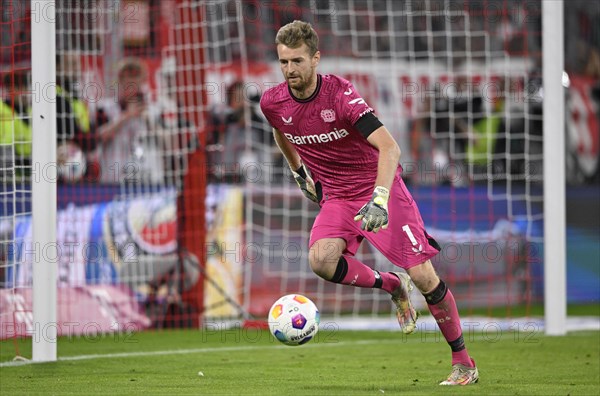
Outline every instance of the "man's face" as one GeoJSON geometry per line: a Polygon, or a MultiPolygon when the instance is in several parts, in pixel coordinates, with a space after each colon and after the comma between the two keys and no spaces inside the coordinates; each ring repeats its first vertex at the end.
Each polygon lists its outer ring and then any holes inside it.
{"type": "Polygon", "coordinates": [[[120,76],[118,84],[118,93],[119,101],[128,103],[133,102],[141,102],[141,98],[143,97],[143,92],[142,85],[144,84],[144,80],[140,76],[136,75],[129,75],[125,74],[125,75],[120,76]]]}
{"type": "Polygon", "coordinates": [[[297,48],[290,48],[282,44],[278,44],[277,49],[281,70],[290,88],[297,91],[304,91],[309,87],[316,77],[316,70],[320,57],[319,50],[312,57],[309,53],[308,47],[304,44],[297,48]]]}

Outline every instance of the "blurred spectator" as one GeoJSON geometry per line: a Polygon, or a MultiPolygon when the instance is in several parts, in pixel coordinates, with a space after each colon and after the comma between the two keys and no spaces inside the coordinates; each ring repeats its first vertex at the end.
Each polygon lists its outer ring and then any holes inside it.
{"type": "Polygon", "coordinates": [[[491,107],[490,111],[483,115],[481,119],[473,123],[471,128],[469,128],[469,134],[467,146],[467,161],[475,167],[474,172],[477,174],[482,174],[487,176],[488,166],[494,163],[494,154],[503,154],[505,147],[500,142],[501,137],[504,136],[505,122],[503,117],[504,103],[503,97],[500,97],[488,102],[491,107]]]}
{"type": "Polygon", "coordinates": [[[412,169],[408,168],[411,181],[420,184],[449,183],[455,186],[463,186],[474,180],[486,179],[491,165],[494,171],[502,171],[506,170],[505,158],[502,154],[506,145],[510,145],[513,141],[505,131],[504,109],[505,101],[504,84],[500,82],[495,86],[497,96],[483,98],[477,86],[466,76],[457,76],[456,81],[443,85],[439,85],[434,97],[428,97],[422,103],[422,108],[418,109],[418,116],[413,120],[410,145],[413,154],[417,161],[414,174],[412,169]],[[435,174],[428,171],[435,168],[435,174]]]}
{"type": "Polygon", "coordinates": [[[463,186],[469,182],[469,176],[466,164],[468,160],[467,152],[469,143],[469,139],[473,139],[473,125],[479,123],[483,117],[483,99],[467,76],[458,75],[455,82],[449,83],[443,93],[437,93],[432,114],[435,119],[433,131],[441,138],[446,137],[448,139],[437,139],[439,143],[437,154],[439,160],[441,160],[442,175],[455,186],[463,186]],[[444,160],[442,156],[448,156],[444,160]],[[454,165],[448,167],[450,163],[454,165]]]}
{"type": "Polygon", "coordinates": [[[81,88],[80,84],[81,74],[81,59],[79,53],[68,51],[57,53],[57,96],[62,99],[57,102],[57,115],[63,119],[60,129],[59,138],[75,141],[85,152],[89,152],[95,148],[95,142],[91,134],[89,110],[85,98],[81,98],[79,95],[81,88]],[[68,102],[71,111],[62,108],[62,102],[68,102]]]}
{"type": "Polygon", "coordinates": [[[585,75],[596,80],[600,80],[600,51],[596,48],[589,46],[589,55],[584,72],[584,76],[585,75]]]}
{"type": "MultiPolygon", "coordinates": [[[[32,134],[30,121],[31,117],[30,76],[28,71],[16,71],[13,78],[9,73],[4,76],[3,86],[9,94],[0,105],[0,137],[2,162],[11,163],[14,159],[17,171],[21,176],[30,174],[28,168],[31,164],[32,134]],[[12,145],[14,137],[14,149],[12,145]]],[[[75,142],[76,136],[80,135],[80,130],[69,100],[57,86],[56,108],[57,124],[57,159],[59,167],[59,180],[64,181],[64,170],[61,166],[68,161],[72,170],[68,177],[73,182],[73,167],[85,170],[85,159],[79,147],[75,142]]],[[[81,178],[82,172],[77,179],[81,178]]]]}
{"type": "Polygon", "coordinates": [[[226,108],[213,111],[212,120],[213,128],[207,138],[207,145],[208,159],[210,167],[209,176],[213,181],[232,182],[242,182],[243,177],[254,177],[247,172],[260,172],[263,177],[267,176],[269,171],[279,170],[274,162],[278,159],[271,149],[274,143],[271,137],[271,130],[256,109],[259,97],[249,97],[247,93],[247,86],[240,80],[228,86],[226,94],[226,108]]]}
{"type": "Polygon", "coordinates": [[[97,130],[97,136],[99,143],[96,153],[96,157],[100,165],[100,175],[99,180],[103,183],[122,183],[133,184],[137,183],[154,184],[162,184],[164,180],[164,171],[161,139],[156,135],[158,118],[153,115],[149,101],[148,78],[148,71],[143,61],[137,58],[125,58],[118,67],[118,81],[116,98],[105,99],[98,105],[93,123],[97,130]]]}
{"type": "Polygon", "coordinates": [[[81,59],[78,52],[58,52],[56,58],[57,84],[56,88],[57,100],[57,157],[59,180],[65,182],[75,182],[81,180],[91,168],[87,166],[87,160],[84,153],[89,152],[95,148],[95,140],[91,132],[88,107],[86,102],[77,95],[80,89],[79,82],[81,75],[81,59]]]}
{"type": "MultiPolygon", "coordinates": [[[[29,94],[31,90],[28,71],[15,71],[12,75],[9,73],[4,74],[2,84],[2,92],[8,93],[0,102],[0,166],[3,169],[10,169],[14,162],[16,172],[22,176],[30,173],[26,167],[31,166],[32,132],[30,123],[31,99],[29,94]]],[[[9,182],[12,176],[3,171],[0,182],[9,182]]]]}
{"type": "Polygon", "coordinates": [[[183,178],[187,171],[188,154],[197,151],[200,145],[195,125],[185,116],[185,107],[181,104],[176,77],[176,61],[174,57],[163,57],[160,68],[156,74],[156,102],[159,130],[158,134],[162,137],[165,171],[168,183],[182,184],[183,178]]]}

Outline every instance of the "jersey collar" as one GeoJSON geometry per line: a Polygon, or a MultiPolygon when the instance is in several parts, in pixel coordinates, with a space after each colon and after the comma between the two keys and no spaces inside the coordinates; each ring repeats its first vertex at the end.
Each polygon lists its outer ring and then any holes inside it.
{"type": "Polygon", "coordinates": [[[308,97],[304,99],[297,98],[292,92],[291,89],[288,84],[288,91],[290,95],[296,102],[301,103],[306,103],[312,101],[318,94],[320,90],[322,82],[322,76],[319,74],[317,74],[317,85],[314,92],[308,97]]]}

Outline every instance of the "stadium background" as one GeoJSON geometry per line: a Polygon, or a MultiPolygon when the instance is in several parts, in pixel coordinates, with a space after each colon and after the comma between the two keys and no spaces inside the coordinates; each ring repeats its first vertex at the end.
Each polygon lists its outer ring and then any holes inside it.
{"type": "MultiPolygon", "coordinates": [[[[81,63],[78,90],[71,93],[87,104],[92,121],[87,139],[94,140],[94,107],[103,100],[114,100],[117,67],[123,58],[138,57],[146,64],[149,78],[144,92],[152,114],[162,123],[150,133],[163,139],[161,157],[166,166],[163,183],[100,183],[96,164],[90,158],[87,175],[73,183],[63,179],[59,186],[59,244],[71,253],[60,256],[59,320],[62,324],[76,322],[82,326],[61,326],[62,334],[142,328],[197,326],[204,320],[263,317],[272,300],[291,290],[310,295],[325,313],[336,317],[391,314],[389,301],[377,293],[325,284],[309,272],[304,251],[315,207],[303,200],[270,143],[270,129],[252,113],[261,92],[281,80],[273,42],[278,27],[297,18],[311,21],[321,36],[322,72],[334,72],[351,79],[401,144],[407,180],[421,208],[427,226],[445,245],[438,269],[456,291],[457,303],[467,311],[503,307],[509,317],[513,306],[530,307],[542,301],[541,98],[541,72],[540,1],[394,1],[343,2],[297,1],[276,3],[219,1],[202,2],[125,0],[121,1],[57,1],[57,52],[77,55],[81,63]],[[465,136],[447,120],[460,117],[473,128],[482,118],[491,122],[499,96],[508,104],[502,109],[504,145],[495,151],[483,150],[483,162],[464,146],[465,136]],[[240,159],[230,164],[221,161],[231,142],[214,141],[211,136],[225,133],[218,117],[227,113],[228,87],[241,80],[245,121],[240,159]],[[484,106],[476,109],[473,97],[478,94],[484,106]]],[[[598,270],[599,200],[598,63],[600,14],[588,12],[587,1],[572,1],[565,9],[565,41],[566,45],[568,166],[568,302],[597,303],[600,277],[598,270]]],[[[26,162],[12,174],[3,173],[0,233],[2,240],[0,338],[31,333],[31,255],[26,254],[30,231],[29,176],[36,173],[26,162]]],[[[19,94],[15,76],[27,76],[31,66],[29,26],[32,15],[24,2],[2,0],[1,94],[4,101],[19,94]]],[[[364,245],[360,256],[375,268],[389,268],[383,259],[364,245]]]]}

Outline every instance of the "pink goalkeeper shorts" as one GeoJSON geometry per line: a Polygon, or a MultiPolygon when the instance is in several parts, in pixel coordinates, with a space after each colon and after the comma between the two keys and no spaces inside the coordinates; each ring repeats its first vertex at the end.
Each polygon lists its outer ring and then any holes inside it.
{"type": "Polygon", "coordinates": [[[390,193],[388,204],[389,227],[376,233],[361,230],[361,221],[353,221],[355,215],[370,198],[360,201],[333,200],[324,202],[319,213],[316,218],[311,231],[309,248],[317,241],[324,238],[343,238],[346,242],[346,249],[343,254],[355,255],[364,237],[391,262],[395,265],[405,269],[410,268],[425,262],[433,257],[439,252],[437,242],[427,234],[418,208],[415,202],[400,176],[396,174],[390,193]]]}

